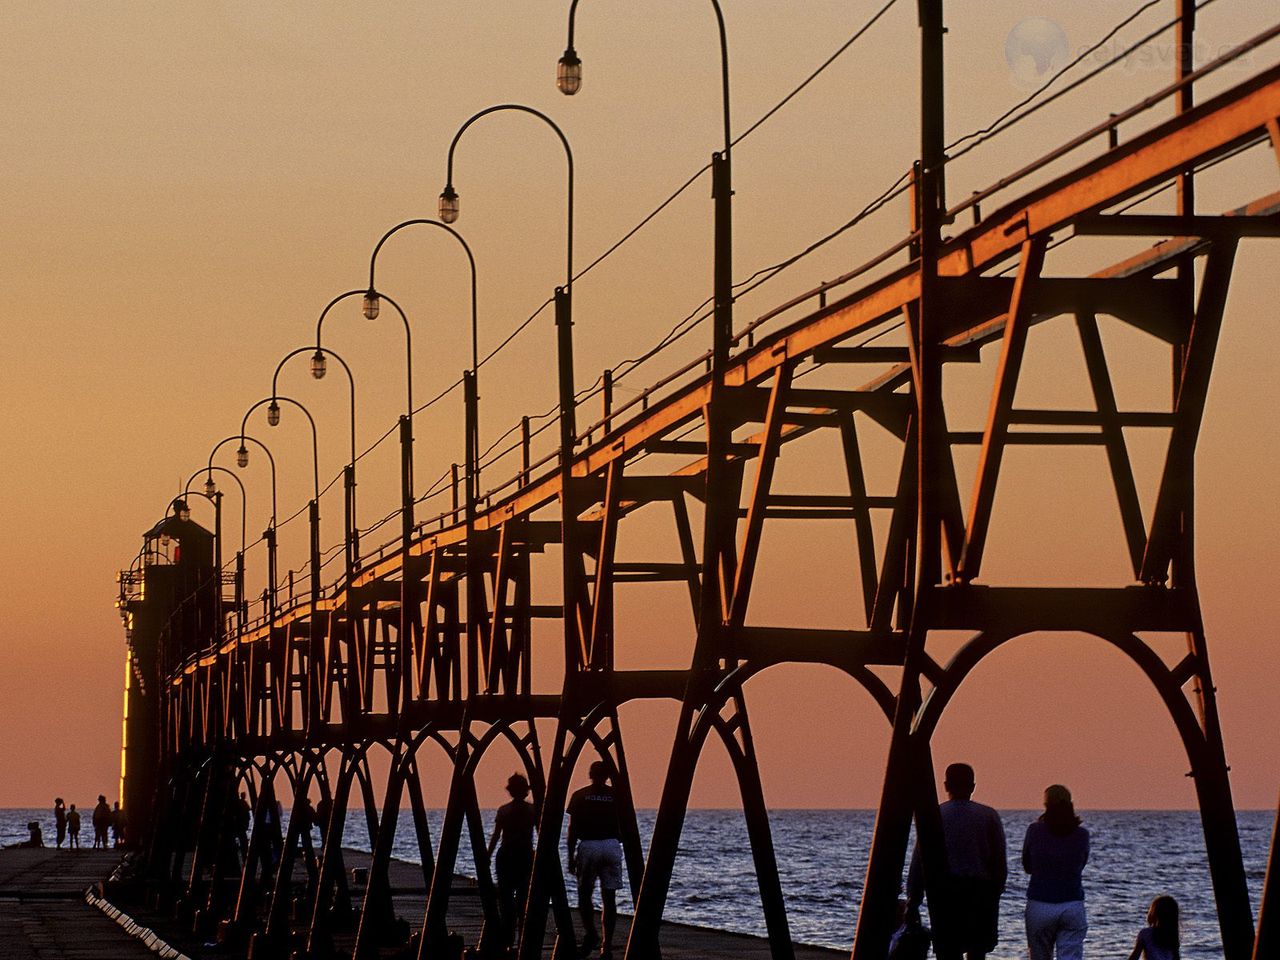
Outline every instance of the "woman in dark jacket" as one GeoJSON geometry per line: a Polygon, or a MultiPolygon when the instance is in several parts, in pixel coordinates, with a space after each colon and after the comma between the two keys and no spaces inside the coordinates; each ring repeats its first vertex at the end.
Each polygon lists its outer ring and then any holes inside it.
{"type": "Polygon", "coordinates": [[[1023,868],[1031,876],[1027,891],[1026,924],[1030,960],[1053,960],[1056,951],[1057,960],[1082,960],[1087,921],[1081,876],[1089,854],[1089,834],[1075,813],[1070,792],[1065,786],[1055,784],[1047,788],[1044,795],[1045,813],[1028,827],[1022,853],[1023,868]]]}

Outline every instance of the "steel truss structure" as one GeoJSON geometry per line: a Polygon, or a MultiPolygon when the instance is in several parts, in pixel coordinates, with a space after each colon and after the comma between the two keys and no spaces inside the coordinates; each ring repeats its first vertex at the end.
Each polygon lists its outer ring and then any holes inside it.
{"type": "MultiPolygon", "coordinates": [[[[1245,960],[1256,942],[1194,569],[1194,456],[1239,239],[1280,235],[1280,192],[1218,216],[1117,213],[1123,203],[1249,145],[1268,141],[1280,158],[1280,69],[1267,70],[1042,185],[944,239],[935,178],[942,167],[926,148],[917,179],[917,223],[908,264],[828,303],[826,289],[784,306],[809,311],[769,334],[739,341],[720,379],[708,372],[608,422],[572,456],[571,469],[524,476],[497,502],[412,539],[404,551],[357,567],[329,594],[288,603],[271,619],[221,636],[206,618],[198,636],[173,636],[197,621],[182,617],[157,628],[165,645],[192,652],[159,683],[160,794],[149,842],[150,869],[205,923],[256,932],[253,956],[324,955],[343,924],[354,929],[356,957],[373,957],[397,937],[387,876],[392,847],[405,801],[428,885],[421,958],[449,951],[446,917],[463,830],[477,851],[485,847],[473,773],[490,745],[506,740],[520,757],[543,813],[519,956],[538,958],[549,921],[559,929],[558,958],[575,950],[557,847],[568,788],[584,751],[607,762],[625,809],[625,853],[636,913],[626,958],[653,958],[695,769],[709,737],[725,744],[738,781],[773,957],[786,960],[793,951],[743,684],[756,673],[779,663],[826,663],[856,679],[884,713],[891,744],[853,952],[855,960],[884,957],[914,816],[931,885],[945,867],[929,739],[953,695],[984,658],[1013,639],[1039,631],[1072,631],[1104,639],[1136,664],[1165,704],[1185,748],[1199,803],[1226,958],[1245,960]],[[995,492],[1011,446],[1031,449],[1103,448],[1133,579],[1107,587],[1018,587],[982,582],[984,551],[1000,505],[995,492]],[[769,520],[847,520],[856,542],[860,611],[848,611],[848,629],[753,625],[748,614],[769,520]],[[615,668],[615,594],[620,584],[684,584],[697,639],[689,667],[674,671],[615,668]],[[619,706],[642,697],[678,701],[679,722],[651,841],[645,850],[635,821],[619,706]],[[1030,329],[1044,323],[1068,327],[1078,341],[1094,403],[1088,410],[1037,409],[1015,404],[1030,329]],[[1103,350],[1100,315],[1157,338],[1172,354],[1171,404],[1157,409],[1120,409],[1114,385],[1128,359],[1103,350]],[[944,371],[998,354],[984,428],[971,432],[949,430],[944,371]],[[271,814],[285,779],[298,803],[314,786],[330,801],[321,854],[305,853],[310,881],[294,890],[298,814],[284,836],[271,814]],[[1046,250],[1067,233],[1134,238],[1135,255],[1091,275],[1046,275],[1046,250]],[[779,491],[774,475],[790,443],[823,436],[842,451],[843,471],[799,493],[779,491]],[[620,561],[619,533],[633,516],[668,514],[681,560],[620,561]],[[357,922],[342,856],[345,813],[362,805],[375,852],[357,922]],[[566,673],[560,694],[534,693],[532,639],[539,619],[562,627],[566,673]],[[1169,437],[1154,503],[1141,504],[1126,431],[1159,428],[1169,437]],[[420,776],[424,750],[440,749],[453,766],[443,827],[431,838],[420,776]],[[888,439],[899,452],[893,489],[872,489],[863,451],[888,439]],[[540,556],[562,553],[565,604],[536,603],[540,556]],[[242,857],[227,838],[236,791],[251,793],[256,825],[242,857]],[[1168,664],[1148,637],[1173,632],[1186,636],[1186,655],[1168,664]],[[949,660],[936,653],[939,631],[971,634],[949,660]],[[377,749],[391,757],[387,783],[374,785],[368,758],[377,749]],[[865,340],[905,323],[905,346],[866,345],[865,340]],[[976,472],[962,477],[954,452],[976,446],[976,472]],[[555,721],[550,750],[538,741],[537,720],[555,721]],[[302,903],[303,941],[296,934],[295,901],[302,903]],[[801,381],[819,368],[823,387],[801,381]]],[[[486,859],[474,863],[487,920],[480,953],[496,952],[499,914],[486,859]]]]}

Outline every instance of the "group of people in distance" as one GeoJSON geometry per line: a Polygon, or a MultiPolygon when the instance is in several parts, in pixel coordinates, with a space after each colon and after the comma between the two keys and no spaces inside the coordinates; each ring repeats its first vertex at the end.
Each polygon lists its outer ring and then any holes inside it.
{"type": "MultiPolygon", "coordinates": [[[[99,795],[91,816],[91,822],[94,832],[93,849],[104,849],[122,846],[124,842],[125,826],[124,815],[117,800],[113,806],[108,805],[105,795],[99,795]]],[[[80,832],[81,816],[74,803],[66,807],[62,798],[55,798],[54,810],[57,845],[60,849],[65,838],[70,849],[80,849],[80,832]]]]}
{"type": "MultiPolygon", "coordinates": [[[[948,871],[934,892],[939,902],[930,904],[935,930],[934,949],[939,960],[981,960],[996,947],[1000,900],[1007,881],[1006,841],[1002,821],[994,808],[972,801],[976,778],[970,765],[956,762],[946,768],[944,786],[949,798],[939,806],[948,871]]],[[[1082,875],[1089,858],[1089,833],[1075,812],[1069,789],[1057,783],[1044,790],[1044,813],[1027,827],[1020,858],[1028,879],[1025,925],[1030,960],[1081,960],[1087,925],[1082,875]]],[[[1176,960],[1179,956],[1179,907],[1175,899],[1164,894],[1152,900],[1143,929],[1139,933],[1129,960],[1176,960]]],[[[927,949],[928,937],[920,923],[919,910],[925,895],[924,871],[917,845],[908,873],[904,923],[896,935],[890,957],[924,956],[913,943],[927,949]]]]}
{"type": "MultiPolygon", "coordinates": [[[[91,822],[94,829],[93,849],[105,849],[122,846],[124,842],[124,816],[118,801],[112,806],[108,805],[105,795],[100,795],[92,813],[91,822]]],[[[61,848],[65,840],[69,849],[79,849],[82,816],[74,803],[67,807],[62,797],[56,797],[53,810],[57,848],[61,848]]],[[[41,848],[45,846],[42,829],[38,821],[28,822],[29,839],[16,846],[27,848],[41,848]]]]}

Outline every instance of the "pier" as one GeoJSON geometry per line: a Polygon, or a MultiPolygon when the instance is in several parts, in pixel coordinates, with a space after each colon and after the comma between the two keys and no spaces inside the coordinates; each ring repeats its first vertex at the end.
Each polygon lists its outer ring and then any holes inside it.
{"type": "MultiPolygon", "coordinates": [[[[0,849],[0,956],[7,960],[130,960],[169,955],[171,949],[193,960],[206,956],[236,959],[247,956],[247,945],[206,940],[172,914],[125,903],[127,928],[85,900],[89,891],[96,899],[106,889],[108,903],[112,902],[108,879],[122,859],[123,851],[35,849],[0,849]],[[154,950],[133,931],[140,927],[160,939],[154,950]]],[[[767,939],[667,921],[660,934],[663,953],[674,960],[765,960],[771,955],[767,939]]],[[[447,927],[470,943],[480,941],[485,919],[475,882],[456,876],[447,927]]],[[[389,893],[398,913],[411,918],[427,892],[420,866],[395,859],[388,864],[389,893]]],[[[843,952],[825,948],[797,945],[797,960],[830,960],[843,952]]],[[[343,857],[356,870],[367,870],[371,862],[368,853],[346,849],[343,857]]],[[[631,915],[619,916],[619,934],[623,943],[630,929],[631,915]]],[[[337,938],[335,948],[349,950],[354,946],[354,937],[337,938]]],[[[546,935],[543,956],[552,957],[556,938],[546,935]]],[[[305,935],[306,924],[296,924],[294,934],[305,935]]],[[[299,866],[297,881],[306,880],[299,866]]]]}
{"type": "MultiPolygon", "coordinates": [[[[853,938],[852,960],[884,960],[893,930],[913,822],[930,903],[947,899],[947,856],[935,782],[933,735],[956,692],[995,652],[1036,633],[1088,635],[1124,656],[1169,718],[1194,785],[1225,960],[1264,960],[1277,923],[1273,877],[1254,923],[1196,571],[1196,452],[1241,241],[1280,239],[1280,66],[1255,53],[1280,35],[1280,24],[1198,66],[1187,53],[1149,97],[1108,107],[1091,125],[961,200],[947,195],[948,166],[965,151],[946,141],[943,2],[918,0],[920,151],[885,197],[910,203],[899,237],[876,256],[751,318],[737,316],[733,242],[729,38],[716,1],[723,143],[709,161],[712,288],[700,347],[670,336],[653,348],[670,370],[615,397],[615,369],[587,385],[574,368],[575,298],[573,147],[550,114],[521,104],[497,103],[461,122],[448,150],[438,214],[395,223],[376,241],[359,281],[298,327],[305,343],[279,360],[270,388],[191,471],[179,495],[150,513],[138,553],[120,572],[118,604],[128,648],[123,795],[138,868],[119,892],[187,936],[270,958],[502,958],[570,960],[582,944],[562,865],[566,800],[595,760],[613,787],[633,914],[618,960],[725,956],[798,960],[830,955],[793,942],[753,732],[747,682],[779,664],[822,664],[844,673],[875,706],[889,750],[853,938]],[[503,124],[518,115],[565,156],[565,265],[543,307],[557,358],[542,387],[558,401],[539,427],[528,418],[481,437],[476,256],[462,231],[453,151],[474,123],[503,124]],[[663,922],[695,776],[708,743],[726,750],[741,803],[767,938],[742,938],[663,922]],[[1087,587],[1060,573],[1069,544],[1044,542],[1046,582],[1007,582],[985,565],[1009,502],[996,494],[1016,456],[1034,464],[1051,494],[1064,456],[1095,456],[1093,482],[1117,555],[1087,587]],[[472,365],[435,399],[415,404],[413,340],[423,333],[377,273],[379,252],[409,229],[441,241],[470,281],[472,365]],[[375,444],[397,467],[398,501],[376,505],[381,521],[362,530],[357,509],[356,375],[330,347],[335,317],[359,304],[363,317],[402,338],[388,368],[404,375],[404,411],[375,444]],[[457,881],[464,838],[484,849],[476,769],[495,743],[513,749],[540,815],[531,875],[519,892],[523,931],[513,951],[500,942],[499,898],[487,858],[476,855],[474,887],[457,881]],[[794,588],[778,617],[752,617],[776,523],[843,523],[857,558],[844,572],[852,601],[832,627],[821,599],[794,588]],[[651,839],[642,844],[620,709],[639,700],[665,701],[679,711],[651,839]],[[350,392],[350,459],[323,489],[315,417],[276,382],[289,361],[350,392]],[[638,631],[616,622],[619,590],[677,599],[688,658],[668,670],[624,667],[638,631]],[[282,404],[306,414],[309,500],[279,508],[275,456],[250,418],[278,427],[282,404]],[[455,404],[462,455],[433,487],[415,479],[415,418],[437,403],[455,404]],[[1197,207],[1195,190],[1248,150],[1266,158],[1271,175],[1226,210],[1197,207]],[[271,467],[271,518],[259,541],[246,544],[244,467],[265,458],[271,467]],[[1081,371],[1081,402],[1069,408],[1026,400],[1054,386],[1068,361],[1081,371]],[[784,474],[794,452],[819,440],[838,452],[827,468],[784,474]],[[1126,406],[1116,387],[1139,368],[1160,370],[1159,389],[1126,406]],[[278,548],[281,529],[306,547],[305,569],[281,576],[278,548]],[[296,853],[313,805],[326,811],[318,859],[296,853]],[[1024,361],[1044,328],[1060,332],[1052,372],[1024,361]],[[348,811],[367,818],[372,854],[343,849],[348,811]],[[320,525],[323,491],[342,493],[341,536],[320,525]],[[411,869],[391,856],[396,836],[413,838],[425,867],[411,869]],[[238,487],[240,539],[228,537],[227,477],[238,487]],[[423,783],[428,753],[448,761],[447,782],[423,783]],[[1112,325],[1141,346],[1109,351],[1103,332],[1112,325]],[[1138,436],[1154,450],[1150,484],[1137,466],[1138,436]],[[443,824],[432,832],[426,797],[445,797],[443,824]],[[1173,212],[1148,212],[1167,190],[1173,212]],[[1157,640],[1176,637],[1174,658],[1157,640]]],[[[574,47],[573,2],[557,81],[562,94],[577,93],[583,67],[574,47]]],[[[1169,2],[1167,27],[1191,50],[1196,4],[1169,2]]],[[[1023,529],[1060,521],[1046,492],[1023,529]]]]}

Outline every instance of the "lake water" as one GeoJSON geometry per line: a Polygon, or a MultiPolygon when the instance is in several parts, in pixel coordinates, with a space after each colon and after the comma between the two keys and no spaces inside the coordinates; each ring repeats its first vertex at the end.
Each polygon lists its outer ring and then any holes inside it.
{"type": "MultiPolygon", "coordinates": [[[[1084,876],[1090,928],[1085,952],[1094,957],[1127,955],[1153,895],[1166,892],[1177,898],[1183,910],[1182,955],[1186,960],[1222,957],[1198,814],[1179,811],[1082,811],[1092,839],[1092,857],[1084,876]]],[[[872,811],[780,810],[770,816],[793,938],[797,941],[847,949],[851,944],[874,817],[872,811]]],[[[666,915],[673,920],[757,934],[765,932],[743,819],[739,811],[692,810],[687,815],[666,915]]],[[[1010,885],[1002,905],[1000,944],[993,958],[1026,957],[1022,920],[1025,885],[1019,862],[1021,839],[1036,811],[1002,812],[1010,847],[1010,885]]],[[[1260,898],[1274,814],[1247,810],[1237,816],[1254,911],[1260,898]]],[[[5,844],[25,839],[27,820],[40,819],[48,841],[53,835],[51,811],[8,810],[0,812],[0,833],[5,844]]],[[[396,856],[417,862],[410,817],[405,815],[397,831],[396,856]]],[[[350,847],[369,848],[362,815],[350,816],[344,842],[350,847]]],[[[459,873],[474,872],[466,836],[458,862],[459,873]]],[[[653,823],[653,811],[641,811],[641,828],[647,839],[653,823]]],[[[433,810],[430,819],[435,837],[443,814],[433,810]]]]}

